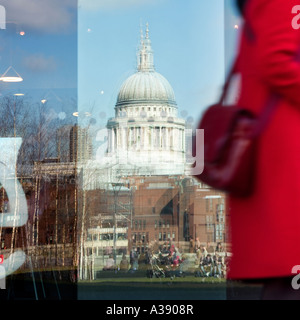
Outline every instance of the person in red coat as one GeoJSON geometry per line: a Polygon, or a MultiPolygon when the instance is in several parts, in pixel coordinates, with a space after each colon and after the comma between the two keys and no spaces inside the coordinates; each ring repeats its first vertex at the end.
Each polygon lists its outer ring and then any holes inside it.
{"type": "Polygon", "coordinates": [[[292,288],[291,281],[293,276],[292,269],[295,265],[300,265],[300,63],[296,56],[300,53],[300,29],[295,28],[297,16],[294,7],[300,4],[298,0],[247,0],[246,5],[242,8],[246,24],[254,35],[253,42],[248,38],[247,33],[243,33],[240,40],[240,57],[238,67],[241,77],[241,88],[238,105],[248,109],[259,115],[272,91],[281,96],[281,100],[268,125],[260,137],[257,161],[257,175],[254,194],[246,198],[228,197],[228,205],[231,235],[232,253],[228,274],[228,278],[232,280],[259,280],[263,285],[263,299],[300,299],[300,291],[292,288]]]}

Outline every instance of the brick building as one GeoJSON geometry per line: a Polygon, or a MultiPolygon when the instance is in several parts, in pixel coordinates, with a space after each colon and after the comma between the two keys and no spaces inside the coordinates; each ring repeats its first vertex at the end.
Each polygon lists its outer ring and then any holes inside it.
{"type": "Polygon", "coordinates": [[[143,252],[156,241],[162,243],[171,240],[186,251],[190,238],[198,238],[202,244],[222,242],[224,244],[227,240],[226,213],[224,207],[225,195],[199,183],[190,177],[180,176],[154,176],[150,177],[132,176],[125,179],[112,189],[99,189],[87,191],[86,196],[89,200],[86,209],[86,222],[88,246],[92,245],[91,239],[94,238],[93,247],[101,246],[101,253],[104,247],[113,247],[114,231],[113,227],[116,227],[115,235],[116,239],[115,248],[128,252],[135,247],[139,252],[143,252]],[[118,240],[127,240],[126,249],[123,242],[118,244],[118,240]]]}

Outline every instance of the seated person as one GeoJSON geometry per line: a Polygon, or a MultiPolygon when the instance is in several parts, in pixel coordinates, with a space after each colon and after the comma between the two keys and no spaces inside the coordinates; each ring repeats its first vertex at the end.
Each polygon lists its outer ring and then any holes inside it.
{"type": "Polygon", "coordinates": [[[224,250],[221,243],[219,242],[217,245],[216,249],[214,250],[217,252],[224,252],[224,250]]]}
{"type": "Polygon", "coordinates": [[[173,254],[175,251],[175,246],[173,245],[171,245],[170,252],[171,253],[173,254]]]}
{"type": "Polygon", "coordinates": [[[220,260],[218,254],[217,254],[213,256],[213,275],[216,277],[221,277],[222,274],[220,260]]]}
{"type": "Polygon", "coordinates": [[[135,271],[139,269],[139,255],[137,251],[136,251],[131,264],[131,269],[135,271]]]}
{"type": "Polygon", "coordinates": [[[183,254],[179,267],[180,267],[180,271],[183,272],[188,272],[189,268],[189,262],[186,256],[184,255],[183,254]]]}
{"type": "Polygon", "coordinates": [[[146,262],[146,255],[143,253],[141,253],[138,258],[138,263],[141,264],[145,264],[146,262]]]}
{"type": "Polygon", "coordinates": [[[106,264],[103,269],[104,270],[114,270],[115,268],[115,262],[113,258],[113,255],[110,255],[108,259],[106,260],[106,264]]]}
{"type": "Polygon", "coordinates": [[[200,260],[202,255],[200,248],[199,247],[196,251],[196,260],[195,262],[198,266],[200,264],[200,260]]]}
{"type": "Polygon", "coordinates": [[[127,271],[129,267],[129,264],[125,254],[123,254],[122,259],[120,263],[120,270],[123,271],[127,271]]]}
{"type": "Polygon", "coordinates": [[[179,265],[180,261],[179,256],[176,256],[173,260],[173,266],[176,267],[179,265]]]}
{"type": "Polygon", "coordinates": [[[170,251],[169,255],[165,258],[165,260],[164,264],[167,266],[171,266],[173,263],[173,255],[170,251]]]}
{"type": "Polygon", "coordinates": [[[200,264],[200,268],[203,274],[207,277],[212,276],[213,270],[213,261],[210,254],[209,254],[204,258],[203,259],[200,264]]]}

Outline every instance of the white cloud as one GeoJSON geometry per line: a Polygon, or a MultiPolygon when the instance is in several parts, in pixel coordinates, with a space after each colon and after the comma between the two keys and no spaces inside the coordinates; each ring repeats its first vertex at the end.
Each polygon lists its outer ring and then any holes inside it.
{"type": "Polygon", "coordinates": [[[37,31],[49,33],[64,32],[69,31],[75,21],[72,10],[77,8],[77,0],[2,0],[1,3],[6,9],[7,21],[16,23],[18,26],[37,31]]]}
{"type": "Polygon", "coordinates": [[[78,5],[76,0],[1,0],[1,4],[6,8],[7,21],[16,23],[20,28],[29,29],[36,31],[47,33],[60,33],[68,31],[72,28],[76,28],[76,11],[78,7],[84,10],[90,10],[94,11],[101,10],[113,10],[140,6],[161,4],[162,0],[78,0],[78,5]]]}
{"type": "Polygon", "coordinates": [[[23,65],[28,69],[33,72],[41,72],[52,71],[56,69],[57,65],[55,59],[52,57],[46,57],[42,54],[35,54],[25,57],[23,60],[23,65]]]}

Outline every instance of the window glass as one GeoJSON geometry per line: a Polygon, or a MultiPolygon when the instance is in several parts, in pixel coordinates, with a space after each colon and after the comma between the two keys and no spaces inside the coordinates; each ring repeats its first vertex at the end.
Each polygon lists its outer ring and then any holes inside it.
{"type": "MultiPolygon", "coordinates": [[[[1,247],[0,252],[1,286],[6,284],[6,290],[1,290],[1,298],[18,300],[27,299],[37,300],[42,298],[43,292],[30,290],[35,287],[32,277],[27,281],[28,275],[39,274],[43,281],[45,292],[51,287],[50,282],[56,280],[62,298],[77,299],[76,275],[78,271],[76,257],[78,236],[77,231],[78,205],[76,158],[83,158],[89,154],[90,148],[82,149],[79,145],[88,136],[79,134],[78,119],[78,46],[77,1],[31,1],[3,0],[0,6],[0,39],[1,47],[0,86],[0,146],[1,150],[0,169],[1,174],[0,189],[0,209],[1,213],[0,226],[1,247]],[[61,289],[61,278],[68,279],[70,286],[65,290],[61,289]],[[2,278],[4,268],[6,276],[2,278]],[[48,280],[46,275],[52,273],[48,280]]],[[[93,233],[88,232],[92,226],[86,225],[84,232],[86,240],[86,257],[92,254],[93,233]]]]}
{"type": "MultiPolygon", "coordinates": [[[[0,76],[0,171],[5,173],[0,182],[0,211],[5,219],[0,222],[1,256],[7,259],[15,252],[19,262],[17,278],[26,279],[34,272],[39,272],[46,288],[55,282],[62,298],[70,299],[122,299],[129,292],[133,300],[141,296],[162,298],[161,284],[170,293],[169,298],[183,297],[193,299],[225,299],[226,270],[218,278],[218,287],[211,281],[198,276],[199,266],[196,249],[205,247],[213,253],[219,241],[230,255],[225,194],[200,183],[191,174],[192,144],[200,115],[205,108],[216,101],[234,51],[230,49],[236,40],[236,30],[231,26],[235,18],[232,2],[221,0],[210,1],[188,0],[144,1],[114,0],[22,1],[30,3],[32,10],[28,10],[17,0],[3,0],[0,9],[0,76]],[[163,258],[169,254],[178,259],[172,266],[171,273],[165,266],[163,258]],[[19,225],[13,224],[15,218],[12,212],[20,212],[19,225]],[[155,267],[163,268],[163,277],[155,274],[155,267]],[[180,281],[180,286],[170,286],[170,281],[180,281]],[[114,281],[114,290],[104,290],[114,281]],[[144,282],[151,284],[151,290],[145,290],[144,282]]],[[[43,293],[39,291],[28,297],[21,291],[15,291],[16,299],[35,298],[43,293]]]]}
{"type": "MultiPolygon", "coordinates": [[[[220,87],[223,83],[225,74],[224,59],[224,1],[205,2],[193,0],[188,2],[172,1],[157,2],[151,5],[144,0],[138,5],[125,1],[120,8],[110,5],[82,5],[78,12],[79,24],[79,76],[78,101],[79,111],[92,113],[93,123],[87,118],[79,119],[81,128],[87,131],[92,143],[92,156],[79,163],[78,171],[82,177],[80,188],[81,198],[89,200],[90,212],[83,201],[80,210],[85,210],[84,216],[93,216],[97,212],[93,197],[102,192],[107,195],[106,200],[114,204],[112,208],[103,206],[99,214],[118,218],[116,222],[133,221],[133,226],[127,225],[126,232],[129,236],[127,242],[120,243],[118,238],[112,245],[114,267],[118,268],[121,257],[117,253],[121,247],[128,256],[129,270],[145,280],[154,266],[144,262],[143,254],[152,256],[161,252],[166,254],[175,248],[179,256],[190,266],[186,272],[186,284],[181,291],[189,293],[188,278],[200,283],[203,279],[194,276],[198,266],[194,263],[196,256],[196,237],[202,246],[210,245],[214,249],[218,240],[223,242],[222,217],[226,212],[221,213],[217,206],[224,194],[203,186],[186,172],[187,160],[186,156],[190,151],[189,130],[195,130],[200,111],[215,101],[220,87]],[[131,252],[139,252],[139,263],[130,261],[131,252]],[[126,106],[129,115],[122,116],[118,113],[126,106]],[[178,17],[183,23],[178,24],[178,17]],[[97,167],[98,173],[94,174],[97,167]]],[[[93,282],[112,281],[112,275],[104,270],[100,261],[94,268],[93,282]]],[[[85,263],[82,259],[79,268],[79,284],[85,285],[90,278],[85,276],[85,263]]],[[[115,296],[121,295],[123,285],[120,274],[119,292],[115,292],[115,296]]],[[[173,272],[181,276],[180,267],[173,272]]],[[[225,287],[218,293],[224,297],[225,287]]],[[[162,267],[162,261],[155,262],[162,267]]],[[[84,244],[84,236],[79,239],[84,244]]],[[[224,276],[220,281],[226,282],[224,276]]],[[[115,223],[112,219],[112,229],[115,223]]]]}

